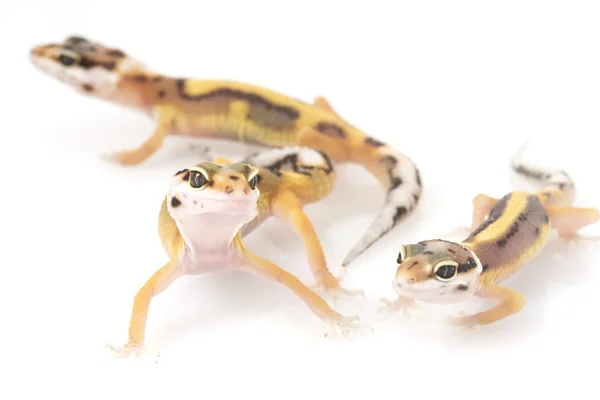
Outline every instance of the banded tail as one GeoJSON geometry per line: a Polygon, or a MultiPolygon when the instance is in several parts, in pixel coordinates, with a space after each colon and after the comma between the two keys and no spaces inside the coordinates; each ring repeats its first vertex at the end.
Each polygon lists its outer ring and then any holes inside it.
{"type": "Polygon", "coordinates": [[[528,178],[540,182],[543,186],[542,190],[538,191],[538,195],[544,196],[548,205],[568,205],[572,204],[575,196],[575,185],[573,181],[567,173],[561,170],[546,167],[527,164],[522,161],[522,154],[529,143],[525,143],[517,152],[513,157],[511,161],[512,169],[517,173],[528,178]]]}
{"type": "Polygon", "coordinates": [[[419,202],[422,192],[422,185],[420,173],[414,162],[402,153],[383,143],[368,136],[364,136],[359,144],[352,142],[348,161],[362,165],[373,175],[377,178],[387,191],[384,203],[374,220],[359,240],[349,252],[342,262],[342,267],[347,267],[352,261],[366,250],[379,239],[390,231],[413,212],[419,202]]]}

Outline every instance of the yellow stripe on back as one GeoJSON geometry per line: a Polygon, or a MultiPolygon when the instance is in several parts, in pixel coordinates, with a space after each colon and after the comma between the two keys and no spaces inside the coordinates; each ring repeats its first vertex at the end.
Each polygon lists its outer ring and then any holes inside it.
{"type": "Polygon", "coordinates": [[[515,221],[527,206],[527,200],[529,193],[521,191],[512,192],[500,217],[477,235],[471,243],[475,244],[485,242],[496,241],[507,233],[515,221]]]}

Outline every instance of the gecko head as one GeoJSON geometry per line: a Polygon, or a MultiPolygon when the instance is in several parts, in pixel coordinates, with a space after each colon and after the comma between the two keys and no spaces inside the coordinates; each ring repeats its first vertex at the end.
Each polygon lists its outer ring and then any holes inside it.
{"type": "Polygon", "coordinates": [[[213,221],[229,221],[236,225],[241,225],[249,222],[257,216],[257,205],[260,192],[258,188],[259,176],[256,168],[244,163],[226,164],[222,165],[211,162],[203,162],[191,168],[182,170],[175,174],[166,198],[168,211],[174,220],[181,222],[191,222],[198,221],[198,217],[209,216],[217,217],[213,221]]]}
{"type": "Polygon", "coordinates": [[[122,75],[138,71],[142,72],[147,71],[144,67],[119,49],[106,47],[100,44],[78,36],[69,36],[61,43],[55,43],[43,44],[33,47],[30,52],[31,62],[37,69],[63,82],[77,90],[85,94],[101,96],[109,96],[116,90],[122,75]]]}
{"type": "Polygon", "coordinates": [[[402,245],[397,260],[398,265],[393,285],[394,289],[400,296],[407,297],[433,303],[450,303],[464,300],[473,294],[478,288],[479,277],[482,271],[482,266],[479,260],[472,250],[460,244],[442,240],[427,240],[416,244],[402,245]]]}

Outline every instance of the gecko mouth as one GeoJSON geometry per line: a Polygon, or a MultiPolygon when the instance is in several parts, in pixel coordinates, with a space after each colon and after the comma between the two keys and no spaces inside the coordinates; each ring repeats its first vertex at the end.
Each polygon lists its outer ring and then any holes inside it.
{"type": "Polygon", "coordinates": [[[256,199],[251,197],[235,198],[213,198],[194,196],[187,193],[179,193],[171,196],[171,209],[186,209],[195,214],[212,214],[235,215],[251,215],[257,213],[257,203],[256,199]]]}

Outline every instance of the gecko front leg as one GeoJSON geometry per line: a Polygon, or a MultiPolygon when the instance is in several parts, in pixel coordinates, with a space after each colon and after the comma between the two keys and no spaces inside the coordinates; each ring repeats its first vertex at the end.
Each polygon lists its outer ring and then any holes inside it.
{"type": "Polygon", "coordinates": [[[506,287],[489,283],[481,284],[480,290],[475,294],[480,298],[495,301],[496,305],[490,309],[476,314],[457,317],[452,317],[446,318],[446,322],[451,325],[475,327],[481,325],[487,325],[507,317],[520,311],[525,305],[525,299],[522,295],[515,291],[506,287]]]}
{"type": "Polygon", "coordinates": [[[134,300],[130,321],[128,341],[124,346],[110,346],[115,353],[117,357],[138,356],[143,352],[146,324],[151,300],[171,285],[173,281],[182,275],[182,270],[178,267],[175,259],[171,259],[170,261],[154,273],[137,293],[134,300]]]}
{"type": "Polygon", "coordinates": [[[301,204],[298,198],[290,191],[286,190],[282,190],[272,199],[272,207],[274,215],[290,226],[300,237],[304,245],[313,276],[317,282],[318,287],[322,288],[327,292],[335,295],[364,296],[364,291],[360,290],[349,290],[341,287],[337,278],[333,276],[327,267],[326,258],[319,239],[309,218],[304,212],[301,204]]]}
{"type": "Polygon", "coordinates": [[[326,337],[331,329],[335,329],[340,336],[345,337],[351,337],[351,332],[356,329],[365,328],[372,329],[366,325],[359,323],[359,316],[344,316],[333,310],[325,300],[305,285],[296,277],[271,262],[256,255],[244,249],[242,253],[246,262],[242,265],[242,269],[253,274],[272,281],[280,282],[293,292],[301,300],[322,320],[326,323],[326,337]]]}
{"type": "Polygon", "coordinates": [[[136,165],[141,163],[157,152],[159,148],[163,145],[165,138],[169,133],[172,127],[172,123],[175,116],[175,111],[170,107],[165,106],[158,108],[157,126],[153,134],[143,143],[135,149],[103,154],[102,158],[108,161],[111,161],[121,165],[136,165]]]}

